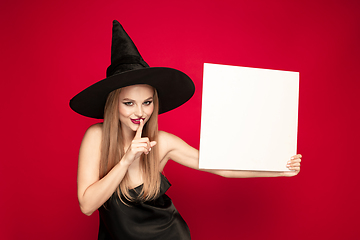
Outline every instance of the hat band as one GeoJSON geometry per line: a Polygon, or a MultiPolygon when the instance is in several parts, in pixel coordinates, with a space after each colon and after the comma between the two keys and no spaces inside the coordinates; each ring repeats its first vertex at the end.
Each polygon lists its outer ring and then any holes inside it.
{"type": "Polygon", "coordinates": [[[127,64],[139,64],[143,66],[144,68],[148,68],[150,66],[141,58],[143,57],[132,55],[126,55],[114,61],[112,61],[111,65],[107,68],[106,75],[108,77],[114,74],[119,67],[120,65],[127,64]]]}

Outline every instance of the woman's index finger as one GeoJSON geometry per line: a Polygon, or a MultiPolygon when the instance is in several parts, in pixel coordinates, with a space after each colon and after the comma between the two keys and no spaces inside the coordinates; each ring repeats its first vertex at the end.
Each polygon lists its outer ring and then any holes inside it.
{"type": "Polygon", "coordinates": [[[143,119],[140,119],[140,123],[135,135],[134,139],[140,139],[141,137],[144,124],[144,123],[143,119]]]}

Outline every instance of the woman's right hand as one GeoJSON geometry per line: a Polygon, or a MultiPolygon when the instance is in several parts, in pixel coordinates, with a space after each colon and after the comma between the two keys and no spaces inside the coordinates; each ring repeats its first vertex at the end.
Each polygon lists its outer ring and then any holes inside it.
{"type": "Polygon", "coordinates": [[[140,158],[143,153],[148,154],[151,150],[152,147],[156,145],[156,141],[150,141],[148,137],[141,137],[144,124],[144,122],[141,118],[139,126],[136,132],[135,136],[125,154],[123,160],[126,164],[130,165],[136,160],[140,158]]]}

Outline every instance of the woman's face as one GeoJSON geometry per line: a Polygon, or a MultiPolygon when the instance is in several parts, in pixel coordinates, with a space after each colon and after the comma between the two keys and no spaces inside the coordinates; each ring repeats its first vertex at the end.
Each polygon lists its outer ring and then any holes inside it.
{"type": "Polygon", "coordinates": [[[148,85],[143,84],[139,85],[134,85],[122,88],[120,92],[119,99],[119,113],[120,117],[119,118],[121,122],[123,128],[135,131],[138,129],[140,123],[140,119],[143,119],[144,123],[148,121],[154,109],[153,99],[154,91],[152,87],[148,85]]]}

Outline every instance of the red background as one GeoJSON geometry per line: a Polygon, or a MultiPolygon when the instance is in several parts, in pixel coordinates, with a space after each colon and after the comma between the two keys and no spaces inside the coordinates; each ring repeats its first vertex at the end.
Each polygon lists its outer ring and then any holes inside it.
{"type": "MultiPolygon", "coordinates": [[[[176,134],[195,147],[199,145],[202,68],[204,62],[294,71],[300,71],[300,97],[298,151],[303,154],[302,172],[294,178],[228,179],[189,169],[170,162],[164,171],[173,185],[169,193],[178,209],[189,225],[193,239],[356,239],[360,234],[358,226],[359,212],[359,154],[357,150],[359,143],[359,107],[360,3],[356,0],[306,0],[290,1],[286,0],[158,1],[68,1],[4,1],[0,2],[1,38],[1,148],[1,210],[0,239],[97,239],[98,223],[97,212],[89,218],[80,212],[76,195],[76,178],[78,149],[84,132],[90,124],[97,122],[74,113],[68,106],[69,99],[84,88],[105,77],[105,71],[110,62],[111,23],[113,19],[118,19],[132,38],[146,61],[152,66],[174,67],[187,73],[195,82],[196,90],[194,97],[179,109],[162,115],[159,121],[160,129],[176,134]]],[[[235,126],[225,126],[226,131],[235,126]]],[[[213,101],[222,101],[215,96],[213,101]]]]}

